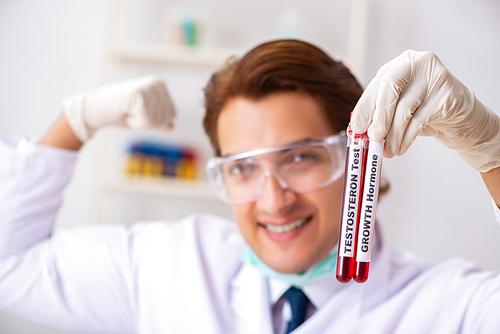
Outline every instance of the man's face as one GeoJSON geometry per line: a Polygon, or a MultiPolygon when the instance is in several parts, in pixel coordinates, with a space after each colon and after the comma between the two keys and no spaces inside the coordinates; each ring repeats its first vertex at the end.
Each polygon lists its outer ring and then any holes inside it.
{"type": "MultiPolygon", "coordinates": [[[[299,273],[322,261],[337,242],[341,211],[343,183],[343,177],[323,188],[305,193],[297,193],[289,189],[283,189],[274,177],[266,177],[263,194],[257,201],[247,204],[232,205],[234,217],[242,234],[251,248],[266,264],[278,272],[289,273],[299,273]],[[275,233],[264,228],[267,224],[284,225],[306,219],[306,223],[298,228],[282,233],[275,233]]],[[[319,104],[309,95],[292,92],[274,94],[258,101],[238,97],[231,99],[224,106],[218,120],[218,138],[222,156],[261,148],[278,146],[307,139],[320,138],[334,134],[319,104]]]]}

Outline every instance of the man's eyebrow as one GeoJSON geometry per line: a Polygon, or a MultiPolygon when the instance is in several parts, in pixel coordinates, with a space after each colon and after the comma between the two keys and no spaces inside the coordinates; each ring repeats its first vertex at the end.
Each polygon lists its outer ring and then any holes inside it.
{"type": "MultiPolygon", "coordinates": [[[[270,148],[278,148],[283,146],[294,145],[298,145],[305,144],[321,140],[321,138],[315,138],[307,137],[309,138],[305,138],[295,141],[284,144],[271,147],[267,147],[270,148]]],[[[259,148],[251,150],[242,152],[231,153],[221,156],[223,158],[232,156],[242,154],[246,152],[249,152],[261,149],[267,149],[265,148],[259,148]]],[[[290,149],[284,148],[283,147],[283,151],[287,151],[290,149]]]]}
{"type": "Polygon", "coordinates": [[[318,141],[322,139],[315,138],[311,138],[309,137],[307,138],[301,139],[297,141],[286,144],[284,145],[289,145],[306,144],[312,142],[318,141]]]}

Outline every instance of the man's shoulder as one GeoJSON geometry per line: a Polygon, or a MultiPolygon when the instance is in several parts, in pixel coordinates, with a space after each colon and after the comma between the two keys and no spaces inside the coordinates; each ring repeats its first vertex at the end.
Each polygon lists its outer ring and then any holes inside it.
{"type": "Polygon", "coordinates": [[[422,259],[408,252],[392,249],[391,251],[387,276],[393,291],[402,291],[409,290],[420,291],[425,291],[429,294],[443,297],[448,296],[466,295],[465,291],[473,293],[486,285],[494,283],[498,286],[499,278],[499,273],[494,271],[483,269],[473,262],[460,258],[451,258],[444,261],[433,261],[422,259]]]}

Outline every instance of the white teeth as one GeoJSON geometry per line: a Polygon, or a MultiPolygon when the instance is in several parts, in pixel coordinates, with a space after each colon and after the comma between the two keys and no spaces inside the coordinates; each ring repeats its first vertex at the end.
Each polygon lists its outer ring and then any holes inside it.
{"type": "Polygon", "coordinates": [[[283,225],[274,225],[268,224],[264,225],[267,230],[274,233],[279,233],[279,234],[288,232],[299,227],[303,226],[307,221],[307,219],[299,219],[299,220],[283,225]]]}

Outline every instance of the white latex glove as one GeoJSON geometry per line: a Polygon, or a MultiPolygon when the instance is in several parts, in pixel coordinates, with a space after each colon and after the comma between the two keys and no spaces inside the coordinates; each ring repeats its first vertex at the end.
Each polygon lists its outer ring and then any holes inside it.
{"type": "Polygon", "coordinates": [[[176,112],[165,85],[158,76],[147,76],[131,80],[115,83],[82,93],[64,100],[63,105],[63,110],[71,127],[79,139],[83,142],[91,137],[97,129],[106,126],[124,126],[134,129],[142,130],[151,129],[170,130],[173,126],[173,122],[176,112]]]}
{"type": "Polygon", "coordinates": [[[405,153],[418,135],[427,136],[431,135],[446,146],[458,152],[467,163],[480,172],[485,172],[500,165],[500,120],[497,115],[478,101],[472,91],[453,76],[433,53],[408,50],[382,67],[368,86],[354,109],[351,120],[352,130],[356,133],[363,133],[367,131],[370,139],[377,140],[386,139],[384,154],[389,157],[405,153]]]}

